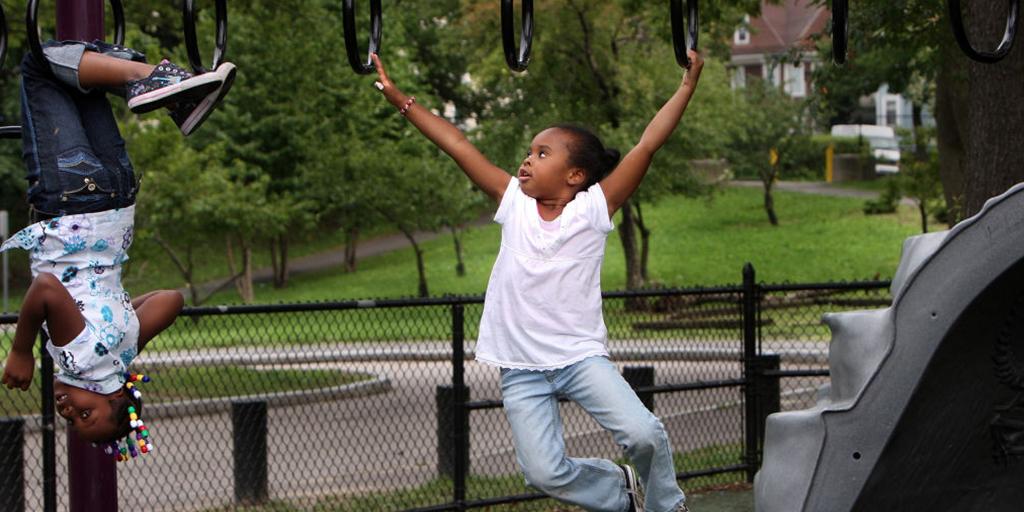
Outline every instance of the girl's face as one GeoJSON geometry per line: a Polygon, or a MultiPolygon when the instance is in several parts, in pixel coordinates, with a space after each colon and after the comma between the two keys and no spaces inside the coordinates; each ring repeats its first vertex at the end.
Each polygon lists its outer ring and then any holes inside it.
{"type": "Polygon", "coordinates": [[[556,128],[551,128],[543,131],[535,136],[517,174],[521,189],[525,194],[538,200],[560,198],[567,192],[573,192],[575,188],[584,182],[585,176],[582,169],[572,168],[569,163],[571,136],[556,128]]]}
{"type": "MultiPolygon", "coordinates": [[[[87,441],[95,441],[107,439],[116,431],[116,426],[112,420],[113,410],[110,399],[113,395],[104,395],[65,384],[55,379],[54,384],[54,395],[56,412],[68,421],[71,427],[75,428],[80,437],[87,441]]],[[[119,390],[114,395],[123,392],[119,390]]]]}

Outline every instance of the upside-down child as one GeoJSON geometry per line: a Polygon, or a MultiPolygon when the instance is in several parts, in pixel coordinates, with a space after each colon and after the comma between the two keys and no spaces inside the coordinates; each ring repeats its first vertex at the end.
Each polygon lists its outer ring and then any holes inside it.
{"type": "Polygon", "coordinates": [[[153,291],[132,299],[121,285],[121,271],[134,235],[134,210],[139,181],[130,161],[105,93],[123,95],[132,111],[139,113],[165,108],[185,136],[195,131],[230,89],[236,68],[227,62],[214,71],[196,76],[165,60],[155,66],[146,64],[143,55],[129,48],[101,43],[48,43],[44,48],[45,62],[39,62],[30,52],[22,63],[22,128],[23,152],[33,224],[15,234],[0,247],[0,251],[17,248],[29,251],[33,278],[20,310],[14,339],[3,369],[2,383],[9,388],[28,389],[35,371],[34,342],[41,327],[50,337],[46,347],[58,368],[54,384],[56,410],[83,440],[103,444],[121,460],[152,449],[137,384],[144,377],[128,372],[131,362],[153,337],[172,324],[184,304],[180,292],[169,290],[153,291]]]}
{"type": "Polygon", "coordinates": [[[613,228],[611,218],[636,190],[656,153],[678,124],[698,82],[704,62],[696,52],[688,52],[692,64],[675,93],[650,122],[636,146],[619,162],[619,153],[605,148],[596,135],[571,125],[555,125],[536,134],[515,177],[492,164],[455,126],[435,115],[402,92],[389,80],[378,56],[373,56],[380,79],[374,84],[415,127],[453,159],[468,177],[499,204],[494,219],[502,226],[501,246],[489,280],[476,349],[476,359],[499,368],[504,406],[513,434],[517,459],[528,483],[550,496],[592,511],[686,511],[685,497],[677,483],[670,443],[661,421],[648,410],[608,359],[607,332],[603,319],[600,275],[607,235],[613,228]],[[619,465],[609,460],[567,457],[557,399],[561,395],[577,403],[611,433],[634,466],[619,465]]]}

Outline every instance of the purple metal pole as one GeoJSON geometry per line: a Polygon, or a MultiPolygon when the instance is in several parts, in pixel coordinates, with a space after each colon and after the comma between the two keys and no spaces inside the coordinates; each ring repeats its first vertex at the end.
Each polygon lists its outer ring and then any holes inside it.
{"type": "Polygon", "coordinates": [[[96,512],[117,511],[118,502],[117,495],[117,481],[116,464],[113,455],[106,455],[102,448],[93,448],[89,442],[81,440],[73,429],[68,430],[69,506],[70,512],[96,512]]]}
{"type": "Polygon", "coordinates": [[[58,40],[75,40],[90,41],[104,39],[104,0],[57,0],[56,11],[56,36],[58,40]]]}
{"type": "MultiPolygon", "coordinates": [[[[68,429],[69,512],[117,512],[117,478],[116,463],[113,456],[106,455],[102,449],[92,447],[91,443],[81,440],[72,429],[68,429]]],[[[60,40],[74,40],[91,41],[104,39],[104,0],[57,0],[56,9],[56,37],[60,40]]]]}

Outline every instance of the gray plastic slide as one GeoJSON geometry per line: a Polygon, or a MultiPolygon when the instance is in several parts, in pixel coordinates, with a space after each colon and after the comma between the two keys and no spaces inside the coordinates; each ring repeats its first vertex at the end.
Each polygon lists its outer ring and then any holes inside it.
{"type": "Polygon", "coordinates": [[[832,330],[829,358],[832,382],[819,393],[818,404],[810,409],[773,414],[768,418],[763,464],[755,480],[755,500],[757,512],[913,511],[918,510],[992,511],[1024,510],[1024,305],[1024,184],[1019,184],[988,201],[980,213],[947,231],[912,237],[905,241],[900,264],[892,284],[893,306],[879,310],[826,314],[823,320],[832,330]]]}

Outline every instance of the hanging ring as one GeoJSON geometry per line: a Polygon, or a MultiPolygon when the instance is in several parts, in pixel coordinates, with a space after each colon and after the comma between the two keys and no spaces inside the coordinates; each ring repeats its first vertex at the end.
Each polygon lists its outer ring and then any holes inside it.
{"type": "Polygon", "coordinates": [[[365,62],[360,60],[360,56],[356,30],[355,11],[354,0],[343,0],[343,28],[347,57],[350,65],[356,73],[365,75],[375,72],[375,67],[369,55],[379,54],[382,36],[382,9],[380,0],[370,0],[371,31],[368,46],[367,58],[365,62]]]}
{"type": "Polygon", "coordinates": [[[687,15],[684,24],[684,16],[682,4],[682,0],[670,0],[671,23],[673,38],[673,43],[676,60],[681,67],[689,69],[690,61],[687,55],[687,50],[696,50],[698,42],[699,26],[699,11],[698,0],[687,0],[687,15]]]}
{"type": "Polygon", "coordinates": [[[521,72],[526,70],[528,66],[532,49],[533,27],[533,0],[523,0],[521,13],[522,27],[518,53],[515,48],[514,27],[514,18],[513,0],[502,0],[501,9],[501,25],[503,46],[506,62],[509,68],[514,71],[521,72]]]}
{"type": "MultiPolygon", "coordinates": [[[[39,0],[30,0],[27,6],[26,13],[26,25],[27,39],[31,50],[37,61],[44,64],[46,61],[39,37],[38,14],[39,0]]],[[[115,21],[115,29],[114,44],[120,46],[124,46],[125,28],[125,24],[123,6],[121,0],[110,0],[111,7],[115,21]]]]}
{"type": "Polygon", "coordinates": [[[201,74],[217,69],[226,57],[228,37],[227,0],[216,0],[215,4],[216,12],[216,27],[215,46],[211,68],[204,68],[197,41],[196,23],[195,0],[184,0],[183,5],[183,23],[187,53],[189,62],[196,74],[201,74]]]}
{"type": "Polygon", "coordinates": [[[847,58],[848,46],[848,0],[833,0],[832,5],[832,46],[833,60],[835,64],[840,65],[844,64],[847,58]]]}
{"type": "Polygon", "coordinates": [[[948,0],[949,14],[955,38],[962,51],[971,59],[985,63],[994,63],[1004,58],[1009,52],[1013,45],[1020,5],[1020,0],[1010,0],[1010,8],[1002,41],[993,52],[978,51],[971,44],[967,37],[960,4],[960,0],[948,0]]]}
{"type": "MultiPolygon", "coordinates": [[[[6,57],[8,49],[8,27],[5,14],[0,4],[0,67],[2,67],[6,57]]],[[[21,137],[21,126],[0,126],[0,139],[17,139],[21,137]]]]}

